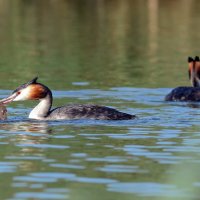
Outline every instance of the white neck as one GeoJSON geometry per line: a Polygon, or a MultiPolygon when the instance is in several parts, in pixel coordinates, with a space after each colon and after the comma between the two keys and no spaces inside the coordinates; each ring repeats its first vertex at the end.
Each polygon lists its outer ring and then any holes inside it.
{"type": "Polygon", "coordinates": [[[30,112],[29,117],[29,118],[36,119],[41,119],[41,120],[46,118],[51,108],[52,104],[52,98],[51,94],[48,94],[45,98],[41,99],[40,100],[39,104],[30,112]]]}

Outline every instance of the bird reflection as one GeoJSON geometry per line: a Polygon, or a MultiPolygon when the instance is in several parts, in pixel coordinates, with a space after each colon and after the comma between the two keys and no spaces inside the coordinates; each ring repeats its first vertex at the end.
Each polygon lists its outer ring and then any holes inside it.
{"type": "Polygon", "coordinates": [[[43,122],[38,122],[40,123],[33,121],[27,121],[29,120],[23,121],[17,121],[7,120],[9,121],[4,121],[1,123],[0,124],[0,129],[3,130],[11,132],[21,132],[38,133],[51,133],[52,131],[48,124],[49,123],[43,122]]]}
{"type": "Polygon", "coordinates": [[[188,103],[187,106],[191,108],[200,108],[200,104],[196,103],[188,103]]]}
{"type": "Polygon", "coordinates": [[[14,121],[7,120],[0,122],[0,129],[2,134],[6,133],[6,135],[10,134],[7,139],[9,141],[9,145],[13,148],[11,152],[9,151],[5,153],[5,159],[8,160],[15,160],[20,161],[18,164],[18,168],[23,171],[27,171],[35,169],[38,165],[36,163],[40,162],[44,162],[49,159],[47,159],[45,153],[46,149],[42,147],[49,144],[50,137],[49,136],[51,132],[52,134],[52,130],[48,123],[44,122],[36,123],[38,122],[32,121],[22,121],[18,122],[14,121]]]}

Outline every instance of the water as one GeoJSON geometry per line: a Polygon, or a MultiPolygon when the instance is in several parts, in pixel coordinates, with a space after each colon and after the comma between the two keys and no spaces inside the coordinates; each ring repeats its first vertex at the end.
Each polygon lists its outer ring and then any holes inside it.
{"type": "Polygon", "coordinates": [[[137,115],[137,119],[128,121],[75,120],[61,121],[42,121],[30,120],[26,117],[37,102],[14,102],[8,106],[8,116],[6,120],[0,121],[0,192],[2,200],[52,200],[64,199],[75,200],[82,200],[89,199],[100,200],[167,199],[199,199],[199,190],[200,184],[199,169],[200,165],[199,104],[189,103],[164,102],[164,96],[174,87],[181,85],[189,85],[187,74],[187,56],[194,56],[199,55],[199,12],[200,2],[193,0],[180,0],[174,1],[162,0],[113,0],[109,1],[99,0],[92,1],[48,0],[41,1],[37,0],[18,0],[14,1],[0,0],[0,55],[0,75],[1,81],[0,98],[6,97],[19,85],[31,79],[35,76],[39,76],[39,81],[53,89],[54,106],[70,103],[93,103],[110,106],[125,112],[137,115]]]}
{"type": "Polygon", "coordinates": [[[198,130],[199,112],[197,108],[193,107],[186,103],[167,103],[163,101],[163,97],[169,89],[139,89],[124,87],[122,88],[110,88],[110,90],[96,90],[88,89],[76,91],[53,91],[55,98],[71,97],[84,102],[97,101],[107,104],[108,98],[114,107],[126,112],[137,114],[138,119],[129,121],[104,121],[82,120],[40,122],[33,120],[27,120],[27,114],[31,107],[16,106],[18,107],[8,107],[9,119],[1,122],[0,143],[2,147],[0,151],[1,159],[0,166],[1,180],[1,188],[11,188],[6,192],[4,192],[2,198],[17,199],[67,199],[102,199],[102,194],[104,199],[137,199],[150,198],[173,197],[182,199],[186,197],[198,197],[199,183],[199,177],[195,175],[199,165],[200,141],[198,130]],[[189,171],[193,172],[191,176],[189,171]],[[187,183],[179,182],[181,180],[187,183]]]}

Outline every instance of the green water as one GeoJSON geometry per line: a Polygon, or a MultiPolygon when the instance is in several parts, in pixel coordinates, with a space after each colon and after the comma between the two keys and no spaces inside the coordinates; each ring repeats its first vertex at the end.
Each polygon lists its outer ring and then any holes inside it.
{"type": "Polygon", "coordinates": [[[173,199],[198,199],[200,183],[199,170],[200,164],[199,105],[183,103],[167,103],[163,101],[165,95],[174,87],[181,85],[189,85],[187,70],[187,56],[199,56],[200,36],[200,2],[195,0],[92,0],[0,0],[0,98],[4,98],[21,84],[38,75],[40,82],[50,87],[53,91],[55,106],[73,102],[78,103],[93,103],[110,106],[122,111],[138,115],[138,119],[131,121],[115,122],[82,120],[42,122],[27,119],[28,114],[37,102],[15,102],[8,106],[8,120],[0,122],[0,195],[2,200],[48,200],[55,199],[86,200],[90,199],[94,200],[173,199]]]}
{"type": "Polygon", "coordinates": [[[59,2],[47,0],[42,1],[36,0],[19,1],[1,0],[0,12],[1,18],[0,41],[1,39],[0,51],[1,57],[0,62],[1,72],[0,76],[1,80],[2,88],[9,89],[17,84],[21,81],[25,81],[35,75],[39,76],[55,89],[68,89],[73,81],[86,81],[90,82],[91,87],[127,86],[136,87],[173,87],[179,83],[187,84],[186,62],[188,55],[198,55],[199,51],[198,45],[199,37],[199,16],[198,9],[199,3],[193,0],[189,1],[145,0],[116,0],[106,1],[102,0],[88,1],[68,1],[60,0],[59,2]]]}

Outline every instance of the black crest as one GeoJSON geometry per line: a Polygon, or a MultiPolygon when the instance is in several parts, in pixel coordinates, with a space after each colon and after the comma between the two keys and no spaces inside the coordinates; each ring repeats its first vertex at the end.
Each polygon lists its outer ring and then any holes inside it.
{"type": "Polygon", "coordinates": [[[195,61],[200,61],[199,57],[197,55],[195,58],[195,61]]]}
{"type": "Polygon", "coordinates": [[[188,57],[188,63],[189,63],[194,61],[192,57],[188,57]]]}
{"type": "Polygon", "coordinates": [[[25,84],[28,86],[28,85],[37,83],[37,81],[38,77],[35,77],[35,78],[25,84]]]}
{"type": "Polygon", "coordinates": [[[13,91],[13,93],[14,93],[22,89],[23,89],[32,84],[36,84],[37,82],[38,77],[35,77],[35,78],[28,82],[24,84],[23,84],[13,91]]]}

